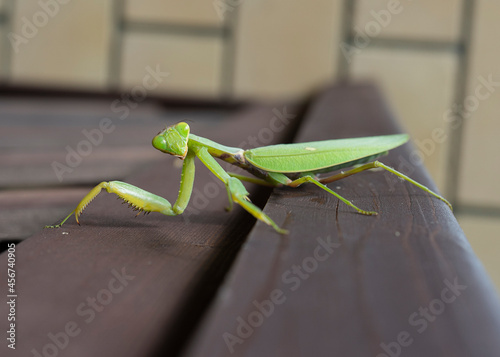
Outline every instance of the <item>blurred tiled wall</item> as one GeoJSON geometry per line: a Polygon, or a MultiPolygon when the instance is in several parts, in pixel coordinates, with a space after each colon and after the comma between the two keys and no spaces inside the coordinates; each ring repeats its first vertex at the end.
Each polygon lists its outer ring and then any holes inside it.
{"type": "Polygon", "coordinates": [[[457,204],[457,214],[468,237],[499,287],[500,274],[496,264],[500,243],[496,235],[500,228],[500,193],[498,161],[500,142],[496,137],[500,132],[500,43],[498,35],[500,31],[500,1],[484,0],[318,0],[314,2],[299,0],[150,0],[132,1],[110,0],[2,0],[0,4],[0,75],[5,82],[24,84],[82,87],[101,90],[112,88],[129,88],[143,80],[146,66],[157,67],[171,74],[156,90],[167,93],[215,97],[249,97],[264,98],[301,96],[313,89],[337,78],[373,79],[380,85],[391,107],[413,139],[438,187],[457,204]]]}

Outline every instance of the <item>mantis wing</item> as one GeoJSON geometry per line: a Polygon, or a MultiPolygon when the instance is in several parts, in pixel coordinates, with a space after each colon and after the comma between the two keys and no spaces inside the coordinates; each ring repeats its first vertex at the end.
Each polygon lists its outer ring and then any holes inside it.
{"type": "Polygon", "coordinates": [[[247,150],[244,154],[247,161],[251,164],[259,168],[269,172],[290,173],[307,172],[311,172],[339,165],[344,163],[353,162],[353,165],[358,160],[380,154],[399,146],[408,141],[409,137],[406,133],[391,135],[368,137],[330,140],[291,144],[282,144],[263,147],[247,150]]]}

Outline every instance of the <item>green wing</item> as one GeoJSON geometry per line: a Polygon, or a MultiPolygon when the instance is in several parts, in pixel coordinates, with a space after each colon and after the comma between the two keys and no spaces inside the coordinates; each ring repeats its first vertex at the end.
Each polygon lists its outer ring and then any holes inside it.
{"type": "Polygon", "coordinates": [[[291,173],[304,172],[309,172],[318,170],[357,160],[385,152],[401,145],[408,141],[409,137],[407,134],[390,135],[358,138],[352,138],[320,141],[303,143],[274,145],[247,150],[244,154],[246,159],[250,164],[269,172],[291,173]]]}

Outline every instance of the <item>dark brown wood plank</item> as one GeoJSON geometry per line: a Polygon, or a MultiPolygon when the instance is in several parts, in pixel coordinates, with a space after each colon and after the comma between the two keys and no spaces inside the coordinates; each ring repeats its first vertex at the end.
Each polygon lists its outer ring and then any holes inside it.
{"type": "Polygon", "coordinates": [[[102,181],[122,179],[137,171],[163,159],[164,155],[151,147],[151,138],[164,124],[162,116],[173,122],[185,119],[200,119],[205,122],[226,117],[235,107],[209,106],[203,109],[176,106],[165,107],[164,102],[150,98],[140,103],[130,103],[126,113],[124,103],[120,104],[118,113],[114,102],[123,95],[93,96],[68,92],[65,97],[55,96],[54,92],[32,92],[30,96],[23,92],[6,93],[0,90],[0,151],[0,241],[23,239],[35,233],[44,225],[55,221],[73,208],[77,198],[68,191],[74,188],[77,195],[102,181]],[[111,123],[103,129],[102,124],[106,122],[111,123]]]}
{"type": "Polygon", "coordinates": [[[75,202],[78,202],[84,195],[88,193],[89,188],[79,187],[74,188],[54,189],[40,189],[10,190],[0,191],[0,241],[5,240],[18,240],[26,238],[39,231],[44,226],[68,214],[74,208],[75,202]]]}
{"type": "Polygon", "coordinates": [[[163,124],[161,117],[167,117],[173,122],[185,119],[199,119],[208,120],[227,116],[228,110],[205,109],[204,111],[191,109],[178,110],[171,108],[167,110],[161,105],[150,100],[128,107],[123,104],[117,104],[111,99],[76,99],[16,97],[3,101],[0,105],[0,164],[0,188],[17,188],[93,184],[98,180],[124,178],[139,168],[162,158],[161,153],[151,149],[151,137],[163,124]]]}
{"type": "MultiPolygon", "coordinates": [[[[184,216],[170,217],[154,214],[138,217],[112,195],[100,194],[81,216],[81,227],[72,219],[60,230],[44,230],[20,243],[16,248],[17,272],[17,347],[9,355],[24,356],[47,353],[62,356],[146,356],[156,353],[169,356],[177,350],[212,295],[219,281],[254,223],[254,219],[239,207],[227,214],[224,210],[228,203],[225,189],[204,166],[198,163],[193,198],[184,216]],[[66,339],[66,328],[74,335],[66,339]],[[52,340],[60,336],[60,347],[52,340]]],[[[231,117],[191,122],[192,131],[228,145],[248,147],[253,138],[263,141],[260,145],[280,142],[286,139],[294,129],[291,118],[288,125],[275,118],[286,104],[255,105],[236,111],[231,117]]],[[[161,163],[131,177],[126,181],[174,201],[177,195],[180,177],[180,160],[164,155],[161,163]]],[[[261,205],[271,191],[250,186],[253,201],[261,205]]],[[[288,105],[286,110],[297,118],[298,106],[288,105]]],[[[7,267],[6,253],[0,255],[0,266],[7,267]]],[[[6,304],[1,304],[0,315],[6,316],[6,304]]],[[[6,331],[6,319],[2,319],[2,330],[6,331]]]]}
{"type": "MultiPolygon", "coordinates": [[[[111,102],[118,98],[122,98],[125,94],[130,99],[130,93],[123,93],[123,91],[90,89],[78,88],[37,86],[6,82],[0,82],[0,96],[8,99],[19,98],[23,100],[27,98],[52,99],[68,101],[69,100],[78,100],[87,99],[91,101],[97,100],[102,101],[111,102]]],[[[174,108],[211,110],[216,109],[221,110],[238,109],[249,104],[250,102],[236,99],[215,100],[211,97],[201,96],[196,97],[192,96],[177,95],[171,92],[168,96],[154,93],[148,93],[146,102],[154,102],[169,108],[174,108]]]]}
{"type": "MultiPolygon", "coordinates": [[[[264,209],[279,225],[290,230],[290,236],[279,236],[264,224],[258,223],[245,243],[225,282],[185,356],[420,356],[499,356],[500,306],[494,289],[483,268],[474,254],[452,213],[445,204],[414,187],[382,172],[367,172],[329,185],[361,208],[374,209],[380,213],[375,218],[359,215],[327,193],[310,184],[297,189],[276,189],[264,209]]],[[[395,133],[402,131],[392,118],[376,90],[369,86],[339,86],[325,91],[312,105],[296,141],[305,141],[395,133]]],[[[406,145],[393,151],[381,161],[409,173],[412,177],[433,189],[434,185],[421,165],[404,166],[400,162],[410,162],[411,145],[406,145]]]]}

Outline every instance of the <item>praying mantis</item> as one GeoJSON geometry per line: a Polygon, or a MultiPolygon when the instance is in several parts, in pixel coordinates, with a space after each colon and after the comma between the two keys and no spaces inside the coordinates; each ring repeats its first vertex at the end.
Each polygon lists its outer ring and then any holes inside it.
{"type": "Polygon", "coordinates": [[[239,148],[224,146],[213,141],[190,133],[190,126],[183,121],[171,126],[168,126],[153,138],[152,145],[160,151],[180,158],[183,162],[179,193],[176,201],[173,205],[164,198],[127,183],[118,181],[102,182],[92,189],[60,224],[46,227],[51,228],[61,227],[73,213],[78,224],[80,215],[87,206],[103,189],[118,196],[140,213],[158,212],[165,215],[174,216],[182,214],[189,202],[193,188],[195,173],[194,161],[196,157],[218,178],[225,184],[229,201],[228,211],[232,209],[234,201],[259,220],[269,225],[281,234],[288,234],[287,230],[280,227],[265,213],[251,202],[242,181],[273,187],[287,186],[297,187],[305,183],[312,183],[331,194],[361,214],[377,216],[377,212],[363,210],[325,185],[370,169],[382,168],[409,182],[444,202],[451,208],[451,204],[444,198],[423,185],[375,159],[385,154],[389,151],[407,142],[409,138],[407,134],[401,134],[356,138],[338,139],[312,142],[274,145],[245,150],[239,148]],[[222,168],[215,158],[222,160],[245,170],[255,177],[250,177],[226,171],[222,168]],[[320,179],[317,174],[330,172],[350,167],[354,168],[320,179]]]}

